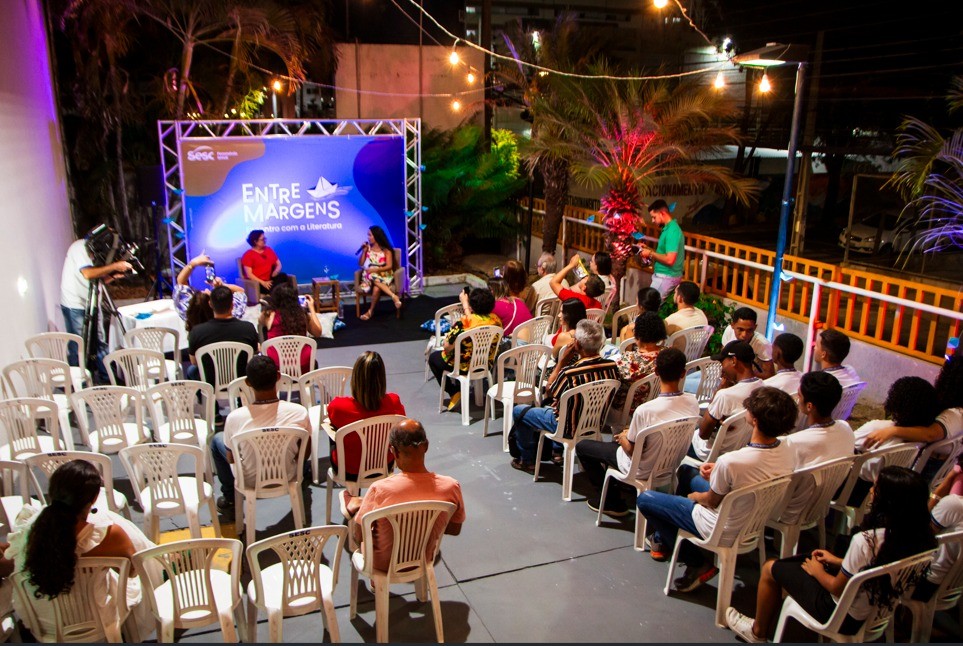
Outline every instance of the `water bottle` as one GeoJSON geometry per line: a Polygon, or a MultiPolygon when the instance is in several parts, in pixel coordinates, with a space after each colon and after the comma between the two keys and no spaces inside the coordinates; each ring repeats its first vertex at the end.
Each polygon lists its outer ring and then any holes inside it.
{"type": "Polygon", "coordinates": [[[946,348],[945,359],[948,360],[955,355],[955,353],[959,346],[960,341],[958,337],[949,337],[946,348]]]}

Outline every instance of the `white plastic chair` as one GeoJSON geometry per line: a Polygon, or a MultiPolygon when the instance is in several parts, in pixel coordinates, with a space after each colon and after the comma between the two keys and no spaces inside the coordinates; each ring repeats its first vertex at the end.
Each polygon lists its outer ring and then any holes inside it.
{"type": "MultiPolygon", "coordinates": [[[[622,473],[619,469],[610,467],[606,471],[603,482],[600,506],[596,521],[596,526],[600,525],[610,480],[616,480],[636,488],[637,494],[672,484],[677,470],[689,446],[692,434],[699,421],[699,417],[686,417],[653,425],[643,430],[636,436],[631,465],[627,473],[622,473]],[[640,464],[644,456],[643,448],[647,439],[657,442],[656,453],[651,471],[645,481],[636,478],[640,464]]],[[[634,548],[638,551],[644,551],[647,521],[641,513],[636,513],[634,548]]]]}
{"type": "Polygon", "coordinates": [[[257,499],[274,498],[286,495],[290,496],[295,527],[301,530],[304,526],[304,507],[301,490],[305,457],[309,435],[304,429],[293,427],[274,427],[254,429],[242,432],[232,437],[230,449],[235,459],[235,495],[236,525],[239,537],[247,518],[247,545],[255,543],[256,513],[256,503],[257,499]],[[253,482],[246,477],[243,464],[252,462],[257,466],[253,482]],[[292,444],[296,444],[296,458],[292,465],[288,453],[292,444]]]}
{"type": "MultiPolygon", "coordinates": [[[[442,373],[439,394],[439,410],[443,410],[444,391],[445,379],[457,380],[460,384],[462,423],[463,427],[470,425],[469,408],[469,390],[471,381],[487,379],[489,383],[493,382],[489,360],[493,346],[497,347],[503,335],[503,328],[492,325],[484,325],[469,329],[459,334],[455,340],[453,354],[453,366],[451,370],[446,370],[442,373]],[[467,341],[472,341],[472,351],[468,367],[464,374],[460,374],[462,347],[467,341]]],[[[477,404],[482,405],[483,391],[476,389],[477,404]]]]}
{"type": "Polygon", "coordinates": [[[338,429],[335,436],[335,442],[339,465],[337,473],[332,465],[327,471],[325,523],[330,525],[331,519],[333,488],[334,484],[340,485],[354,495],[360,495],[360,491],[373,483],[390,475],[388,455],[389,437],[391,428],[405,419],[404,415],[383,415],[361,420],[348,424],[338,429]],[[357,435],[360,441],[359,467],[356,481],[347,480],[345,439],[351,435],[357,435]]]}
{"type": "Polygon", "coordinates": [[[259,609],[267,613],[271,643],[283,643],[282,620],[286,617],[299,616],[319,610],[332,643],[340,643],[339,629],[333,601],[333,593],[338,580],[340,561],[349,529],[340,525],[328,525],[289,532],[256,542],[247,548],[247,560],[250,567],[251,579],[247,589],[247,635],[249,641],[258,642],[257,619],[259,609]],[[332,538],[336,541],[330,567],[321,561],[327,560],[324,554],[325,547],[332,538]],[[277,562],[262,568],[262,555],[272,555],[277,562]]]}
{"type": "Polygon", "coordinates": [[[208,482],[213,482],[211,462],[208,451],[208,442],[214,431],[214,389],[209,383],[192,380],[181,380],[160,383],[147,390],[146,394],[154,439],[159,442],[195,445],[204,452],[206,477],[208,482]]]}
{"type": "MultiPolygon", "coordinates": [[[[737,450],[748,444],[752,431],[752,427],[748,421],[746,411],[742,409],[727,417],[709,439],[709,453],[704,462],[710,463],[714,462],[723,454],[737,450]]],[[[703,461],[686,455],[682,463],[699,468],[703,461]]]]}
{"type": "Polygon", "coordinates": [[[143,394],[136,389],[118,386],[95,386],[71,394],[72,407],[75,412],[83,442],[94,452],[109,454],[117,453],[122,448],[135,445],[149,440],[143,420],[143,394]],[[86,414],[89,407],[91,418],[86,414]]]}
{"type": "Polygon", "coordinates": [[[441,333],[441,323],[442,319],[446,320],[452,325],[464,315],[464,309],[460,301],[440,308],[435,312],[434,319],[434,331],[426,346],[425,353],[425,382],[429,380],[431,375],[428,363],[428,358],[431,353],[437,350],[441,350],[444,344],[444,340],[448,333],[441,333]]]}
{"type": "Polygon", "coordinates": [[[233,342],[218,342],[199,347],[195,354],[195,360],[202,381],[213,384],[215,391],[215,397],[219,399],[227,397],[227,387],[234,379],[238,378],[238,362],[243,356],[245,363],[249,361],[253,355],[252,347],[245,343],[233,342]],[[209,360],[214,374],[208,375],[208,369],[205,365],[209,360]]]}
{"type": "Polygon", "coordinates": [[[353,620],[357,615],[357,593],[359,573],[369,578],[374,591],[376,615],[375,626],[378,643],[388,643],[389,596],[389,585],[398,583],[415,582],[417,599],[425,602],[427,594],[431,601],[437,641],[443,644],[444,638],[441,609],[432,557],[439,547],[442,536],[433,547],[429,545],[432,531],[439,517],[443,514],[450,518],[456,509],[455,503],[435,501],[416,501],[393,505],[367,513],[362,520],[363,541],[360,550],[354,552],[351,561],[353,566],[349,616],[353,620]],[[389,568],[385,571],[374,570],[374,543],[373,526],[378,519],[389,523],[392,531],[392,550],[389,568]]]}
{"type": "Polygon", "coordinates": [[[157,642],[173,643],[175,629],[197,628],[219,623],[226,643],[238,643],[237,625],[243,633],[246,627],[241,600],[240,575],[242,544],[237,539],[217,538],[203,538],[172,542],[137,552],[132,558],[136,571],[140,573],[144,595],[157,622],[157,642]],[[230,573],[214,567],[214,560],[219,550],[230,550],[230,573]]]}
{"type": "Polygon", "coordinates": [[[351,379],[352,368],[347,366],[332,366],[310,371],[299,378],[300,402],[307,408],[312,431],[311,448],[312,482],[319,484],[319,468],[320,448],[322,443],[321,430],[321,422],[327,418],[327,406],[334,397],[344,396],[351,379]]]}
{"type": "Polygon", "coordinates": [[[535,307],[532,312],[533,316],[537,317],[544,316],[549,316],[551,323],[548,333],[553,334],[558,328],[560,323],[558,315],[561,309],[561,300],[554,295],[550,297],[539,299],[536,303],[535,307]]]}
{"type": "Polygon", "coordinates": [[[173,348],[172,353],[173,359],[165,359],[167,381],[172,381],[183,378],[183,371],[181,362],[180,343],[180,335],[176,329],[164,327],[153,327],[149,326],[133,328],[124,333],[124,347],[131,348],[142,348],[165,353],[165,347],[169,339],[173,348]]]}
{"type": "Polygon", "coordinates": [[[538,482],[543,448],[546,439],[561,443],[563,447],[563,461],[562,496],[564,501],[570,501],[575,462],[575,445],[580,441],[586,439],[600,440],[601,428],[607,414],[614,394],[620,385],[620,381],[615,379],[605,379],[568,389],[560,397],[557,417],[558,425],[554,431],[540,430],[535,462],[534,481],[538,482]],[[579,413],[575,428],[566,428],[565,422],[568,418],[570,408],[580,404],[579,413]]]}
{"type": "MultiPolygon", "coordinates": [[[[780,558],[786,558],[797,553],[801,531],[815,527],[819,530],[819,548],[826,549],[826,533],[825,520],[829,512],[832,497],[846,479],[853,464],[853,457],[847,456],[795,471],[788,489],[785,505],[778,517],[770,518],[766,525],[780,534],[780,558]]],[[[766,558],[764,541],[759,541],[760,562],[764,563],[766,558]]]]}
{"type": "MultiPolygon", "coordinates": [[[[105,504],[107,508],[115,513],[122,514],[129,520],[131,519],[129,503],[125,495],[114,488],[114,483],[112,462],[109,456],[94,452],[78,451],[71,450],[42,453],[25,458],[24,462],[33,474],[42,473],[48,482],[50,477],[61,465],[74,460],[83,460],[92,464],[99,470],[104,484],[95,506],[105,504]]],[[[39,482],[34,478],[39,496],[42,502],[46,505],[45,496],[39,486],[39,482]]]]}
{"type": "Polygon", "coordinates": [[[587,319],[593,321],[603,324],[605,310],[602,308],[586,308],[586,313],[587,319]]]}
{"type": "Polygon", "coordinates": [[[20,460],[28,456],[50,451],[73,450],[73,439],[71,433],[62,434],[59,410],[55,402],[41,398],[15,398],[0,401],[0,460],[20,460]]]}
{"type": "Polygon", "coordinates": [[[69,416],[72,411],[70,396],[73,391],[72,382],[68,377],[70,368],[66,362],[47,358],[31,358],[12,362],[2,369],[4,388],[12,398],[41,398],[56,402],[61,430],[65,436],[70,435],[70,425],[69,416]]]}
{"type": "Polygon", "coordinates": [[[872,460],[879,460],[879,471],[888,466],[900,466],[909,468],[916,459],[919,451],[919,444],[900,444],[893,446],[885,447],[859,454],[854,457],[853,466],[837,497],[830,503],[830,508],[840,514],[840,527],[847,532],[862,522],[863,517],[869,508],[870,496],[868,491],[859,506],[850,506],[848,502],[865,462],[872,460]]]}
{"type": "MultiPolygon", "coordinates": [[[[69,366],[72,390],[77,390],[93,384],[91,372],[83,366],[86,361],[85,344],[81,336],[76,334],[56,332],[46,332],[26,338],[24,343],[29,357],[52,359],[68,363],[68,347],[70,343],[76,343],[79,366],[69,366]]],[[[60,387],[64,385],[61,380],[55,384],[60,387]]]]}
{"type": "Polygon", "coordinates": [[[302,375],[302,368],[301,357],[304,347],[310,348],[309,361],[309,371],[314,369],[316,364],[317,344],[315,340],[307,336],[293,335],[284,335],[265,340],[261,345],[261,354],[268,355],[268,349],[274,349],[278,357],[279,371],[297,380],[302,375]]]}
{"type": "Polygon", "coordinates": [[[623,354],[627,351],[633,349],[637,346],[637,340],[633,337],[624,340],[619,343],[619,355],[623,354]]]}
{"type": "Polygon", "coordinates": [[[44,504],[43,495],[35,479],[31,476],[25,463],[21,461],[0,460],[0,511],[2,515],[0,519],[7,528],[13,527],[14,522],[23,507],[31,503],[30,490],[32,486],[38,495],[38,504],[44,504]]]}
{"type": "Polygon", "coordinates": [[[919,473],[923,473],[930,459],[942,460],[942,463],[929,482],[931,489],[935,489],[945,478],[953,468],[963,448],[963,434],[955,437],[948,437],[942,440],[925,445],[916,460],[912,468],[919,473]]]}
{"type": "Polygon", "coordinates": [[[910,582],[917,580],[929,566],[935,553],[935,549],[920,554],[896,561],[886,565],[867,569],[857,573],[848,580],[830,617],[826,622],[818,622],[790,596],[785,597],[779,616],[773,641],[777,643],[781,642],[788,619],[794,619],[806,628],[818,634],[821,642],[824,638],[843,643],[866,643],[874,641],[883,635],[892,620],[894,607],[882,606],[873,606],[871,612],[855,635],[844,635],[839,632],[840,628],[857,596],[867,581],[879,577],[889,577],[894,587],[900,588],[909,587],[910,582]]]}
{"type": "Polygon", "coordinates": [[[658,397],[661,387],[661,380],[654,372],[633,382],[627,391],[624,403],[620,409],[610,409],[609,418],[614,428],[623,429],[629,425],[633,413],[638,406],[658,397]],[[647,388],[647,397],[636,405],[634,402],[639,390],[647,388]]]}
{"type": "Polygon", "coordinates": [[[539,316],[528,320],[515,327],[511,336],[511,348],[516,348],[522,345],[541,343],[551,328],[552,324],[551,318],[546,316],[539,316]]]}
{"type": "Polygon", "coordinates": [[[120,450],[120,458],[131,481],[138,502],[143,510],[145,533],[156,544],[160,537],[160,519],[182,515],[186,516],[192,538],[202,538],[199,511],[201,504],[208,504],[215,535],[221,537],[221,532],[214,500],[213,485],[204,479],[205,463],[203,450],[195,446],[184,444],[171,444],[151,443],[128,447],[120,450]],[[187,457],[193,464],[193,476],[180,475],[178,468],[180,459],[187,457]]]}
{"type": "MultiPolygon", "coordinates": [[[[255,400],[254,391],[246,383],[246,377],[238,377],[229,383],[227,389],[227,397],[229,401],[229,407],[231,411],[235,410],[240,407],[244,407],[248,406],[255,400]]],[[[297,380],[283,373],[280,373],[276,386],[278,397],[287,401],[292,401],[292,394],[300,390],[299,384],[297,380]]]]}
{"type": "Polygon", "coordinates": [[[613,315],[611,321],[611,335],[610,340],[613,345],[619,343],[620,328],[624,325],[630,325],[640,313],[640,308],[636,305],[628,305],[617,310],[613,315]]]}
{"type": "MultiPolygon", "coordinates": [[[[946,573],[930,600],[925,602],[914,600],[906,594],[898,602],[910,610],[912,617],[912,627],[909,643],[929,643],[936,610],[951,610],[959,606],[963,591],[963,530],[941,534],[937,538],[941,550],[953,546],[959,556],[946,573]]],[[[887,642],[891,643],[895,641],[893,637],[893,626],[891,622],[887,629],[887,642]]],[[[962,616],[963,608],[959,608],[962,616]]]]}
{"type": "Polygon", "coordinates": [[[130,568],[130,560],[122,557],[82,557],[77,560],[73,585],[69,592],[62,593],[53,598],[34,596],[35,587],[29,582],[30,575],[27,571],[16,572],[12,577],[14,592],[25,615],[22,619],[38,642],[55,643],[83,643],[98,642],[121,643],[132,639],[125,640],[121,633],[121,625],[128,616],[127,597],[127,584],[130,568]],[[112,585],[111,605],[117,608],[119,623],[105,626],[97,601],[96,591],[111,574],[107,570],[116,571],[116,579],[112,585]],[[39,616],[51,616],[55,617],[55,625],[51,631],[39,620],[39,616]]]}
{"type": "Polygon", "coordinates": [[[714,331],[714,327],[710,325],[696,326],[676,331],[668,337],[664,344],[667,347],[677,347],[676,341],[685,354],[687,361],[694,361],[701,358],[707,344],[714,331]],[[677,340],[684,339],[684,343],[677,340]]]}
{"type": "Polygon", "coordinates": [[[689,541],[696,546],[715,553],[719,566],[719,573],[715,620],[717,626],[726,627],[725,611],[730,605],[736,562],[738,555],[756,551],[758,542],[763,539],[763,532],[766,522],[778,509],[783,502],[791,477],[787,475],[733,490],[726,495],[719,506],[717,520],[709,537],[700,538],[683,529],[679,529],[668,570],[664,593],[669,595],[682,541],[689,541]],[[732,518],[734,507],[738,513],[737,518],[732,518]]]}
{"type": "Polygon", "coordinates": [[[542,373],[539,368],[551,357],[551,348],[545,344],[534,343],[512,348],[497,357],[494,383],[487,391],[485,400],[483,437],[488,436],[489,418],[495,419],[496,402],[501,403],[503,421],[502,428],[503,442],[502,447],[504,452],[508,452],[508,437],[512,422],[512,411],[515,404],[533,403],[537,406],[541,399],[542,373]],[[506,380],[506,373],[509,369],[514,372],[514,379],[506,380]]]}
{"type": "Polygon", "coordinates": [[[703,410],[707,408],[719,387],[722,378],[721,367],[721,362],[714,361],[710,357],[706,357],[686,362],[686,376],[697,370],[700,370],[700,381],[697,388],[696,397],[700,406],[703,410]]]}
{"type": "Polygon", "coordinates": [[[124,385],[144,392],[157,383],[167,380],[167,366],[163,353],[153,350],[140,348],[130,349],[117,349],[104,357],[104,364],[107,370],[108,376],[112,385],[124,385]],[[118,383],[118,378],[123,378],[123,384],[118,383]]]}
{"type": "Polygon", "coordinates": [[[836,420],[848,420],[862,390],[867,386],[867,382],[858,382],[843,388],[841,399],[834,409],[831,417],[836,420]]]}

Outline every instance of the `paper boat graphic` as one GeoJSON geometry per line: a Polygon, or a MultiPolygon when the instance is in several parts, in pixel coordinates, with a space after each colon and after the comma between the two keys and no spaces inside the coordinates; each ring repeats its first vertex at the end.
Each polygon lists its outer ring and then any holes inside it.
{"type": "Polygon", "coordinates": [[[335,183],[333,184],[322,176],[319,178],[315,187],[307,190],[308,194],[317,199],[322,199],[335,196],[344,195],[349,191],[351,187],[340,187],[335,183]]]}

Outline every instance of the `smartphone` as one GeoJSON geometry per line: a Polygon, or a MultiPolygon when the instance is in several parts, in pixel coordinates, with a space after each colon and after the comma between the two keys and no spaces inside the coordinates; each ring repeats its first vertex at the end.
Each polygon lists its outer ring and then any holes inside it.
{"type": "Polygon", "coordinates": [[[469,286],[465,286],[464,288],[464,292],[466,295],[470,295],[471,289],[471,287],[469,286]]]}
{"type": "Polygon", "coordinates": [[[298,298],[299,303],[302,308],[307,306],[307,304],[306,295],[299,295],[298,298]]]}
{"type": "Polygon", "coordinates": [[[498,278],[502,278],[502,271],[501,267],[496,267],[494,268],[493,269],[493,277],[498,278]]]}
{"type": "Polygon", "coordinates": [[[211,284],[215,281],[216,277],[215,269],[214,265],[207,265],[205,271],[205,282],[211,284]]]}

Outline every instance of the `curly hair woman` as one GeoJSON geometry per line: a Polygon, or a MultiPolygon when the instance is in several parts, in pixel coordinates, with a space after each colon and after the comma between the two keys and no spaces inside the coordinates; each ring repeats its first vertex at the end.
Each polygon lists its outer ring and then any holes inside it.
{"type": "MultiPolygon", "coordinates": [[[[636,317],[636,320],[642,313],[651,312],[658,314],[662,303],[661,295],[657,289],[650,287],[643,287],[638,290],[637,295],[637,306],[639,314],[636,317]]],[[[630,324],[625,326],[620,330],[619,340],[624,341],[633,337],[634,331],[634,326],[630,324]]]]}
{"type": "MultiPolygon", "coordinates": [[[[667,337],[665,324],[658,314],[651,312],[645,312],[637,318],[633,327],[637,347],[624,351],[616,361],[619,372],[619,377],[622,383],[616,394],[612,406],[619,411],[624,404],[629,389],[634,382],[654,373],[656,358],[663,348],[662,344],[667,337]]],[[[648,400],[648,388],[641,387],[636,391],[632,406],[633,410],[640,404],[648,400]]]]}
{"type": "MultiPolygon", "coordinates": [[[[935,548],[937,543],[930,526],[927,502],[930,490],[920,475],[906,468],[890,466],[882,469],[874,485],[870,510],[842,559],[823,549],[783,559],[766,561],[757,592],[756,615],[754,620],[731,607],[726,612],[727,625],[739,636],[750,643],[764,643],[779,613],[784,591],[818,621],[826,622],[836,607],[836,601],[851,577],[862,570],[887,564],[935,548]]],[[[849,635],[856,634],[874,606],[892,606],[905,590],[893,590],[888,577],[882,577],[866,585],[853,602],[839,632],[849,635]]]]}
{"type": "MultiPolygon", "coordinates": [[[[266,338],[270,339],[280,336],[289,335],[321,337],[322,332],[320,324],[313,314],[313,298],[306,296],[306,303],[303,307],[299,301],[297,290],[289,284],[279,284],[272,289],[270,297],[270,308],[263,308],[259,320],[260,325],[266,329],[266,338]]],[[[301,373],[304,374],[313,368],[310,364],[310,349],[306,346],[302,349],[301,364],[301,373]]],[[[279,358],[276,351],[270,348],[266,354],[279,365],[279,358]]]]}
{"type": "Polygon", "coordinates": [[[359,265],[362,269],[361,274],[361,288],[364,293],[371,294],[371,305],[368,311],[359,317],[366,321],[373,317],[375,306],[383,293],[393,300],[396,310],[401,310],[403,305],[401,300],[392,288],[395,266],[394,249],[386,233],[380,226],[375,225],[369,228],[367,239],[361,246],[359,261],[359,265]]]}

